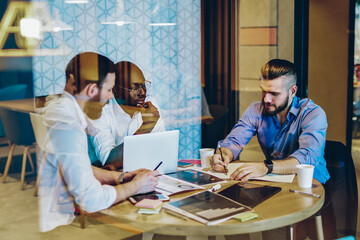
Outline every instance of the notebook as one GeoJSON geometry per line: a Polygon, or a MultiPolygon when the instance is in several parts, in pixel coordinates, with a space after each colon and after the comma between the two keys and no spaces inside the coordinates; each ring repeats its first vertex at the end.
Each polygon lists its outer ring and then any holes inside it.
{"type": "Polygon", "coordinates": [[[125,136],[124,141],[123,171],[132,171],[140,168],[144,168],[152,170],[162,161],[162,163],[157,170],[162,174],[167,173],[176,172],[177,170],[178,155],[179,139],[179,130],[172,130],[174,131],[169,131],[154,133],[145,134],[130,136],[125,136]]]}

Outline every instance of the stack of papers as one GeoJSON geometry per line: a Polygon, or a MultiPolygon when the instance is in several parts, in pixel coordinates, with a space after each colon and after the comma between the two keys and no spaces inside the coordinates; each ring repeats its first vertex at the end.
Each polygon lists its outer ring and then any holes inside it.
{"type": "Polygon", "coordinates": [[[205,189],[204,187],[188,182],[166,175],[160,175],[158,184],[156,187],[156,191],[168,196],[179,193],[187,191],[198,190],[205,189]]]}
{"type": "Polygon", "coordinates": [[[163,206],[160,206],[154,209],[145,208],[141,208],[138,210],[138,214],[149,214],[147,215],[157,214],[159,213],[162,207],[163,206]]]}
{"type": "Polygon", "coordinates": [[[140,208],[138,211],[139,214],[157,214],[160,212],[162,205],[163,202],[160,200],[146,199],[144,199],[135,204],[135,206],[140,207],[140,208]]]}

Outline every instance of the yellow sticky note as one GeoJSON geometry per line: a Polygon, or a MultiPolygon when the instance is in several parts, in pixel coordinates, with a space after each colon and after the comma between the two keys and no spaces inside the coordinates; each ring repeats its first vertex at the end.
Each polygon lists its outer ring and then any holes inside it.
{"type": "Polygon", "coordinates": [[[255,213],[253,212],[244,212],[246,213],[242,213],[237,215],[232,218],[242,222],[257,218],[259,216],[255,213]]]}

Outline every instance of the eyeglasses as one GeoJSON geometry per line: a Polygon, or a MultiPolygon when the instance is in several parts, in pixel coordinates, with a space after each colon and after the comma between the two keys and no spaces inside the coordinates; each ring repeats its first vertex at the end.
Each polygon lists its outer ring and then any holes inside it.
{"type": "Polygon", "coordinates": [[[139,94],[142,89],[146,89],[146,85],[147,83],[150,87],[151,83],[151,82],[147,80],[145,80],[145,83],[137,84],[137,86],[136,87],[131,89],[129,88],[121,87],[120,85],[120,88],[130,91],[132,93],[139,94]]]}

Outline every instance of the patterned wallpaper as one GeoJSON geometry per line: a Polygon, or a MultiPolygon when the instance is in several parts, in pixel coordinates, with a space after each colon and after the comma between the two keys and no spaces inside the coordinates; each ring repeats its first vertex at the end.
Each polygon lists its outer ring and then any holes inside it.
{"type": "Polygon", "coordinates": [[[53,18],[73,28],[73,30],[55,32],[44,34],[40,48],[58,50],[51,56],[41,56],[33,58],[34,79],[34,96],[46,95],[52,93],[61,93],[65,84],[65,78],[64,71],[67,63],[77,52],[92,51],[105,55],[115,62],[125,60],[134,62],[142,69],[147,80],[152,82],[151,88],[147,92],[156,98],[165,119],[167,130],[180,129],[180,137],[179,158],[198,158],[198,150],[201,145],[201,124],[200,120],[201,112],[200,57],[200,0],[90,0],[85,4],[66,3],[66,0],[47,1],[48,10],[53,18]],[[157,26],[156,23],[172,23],[166,26],[157,26]],[[118,24],[105,24],[118,21],[118,24]],[[124,22],[128,23],[120,26],[124,22]]]}

